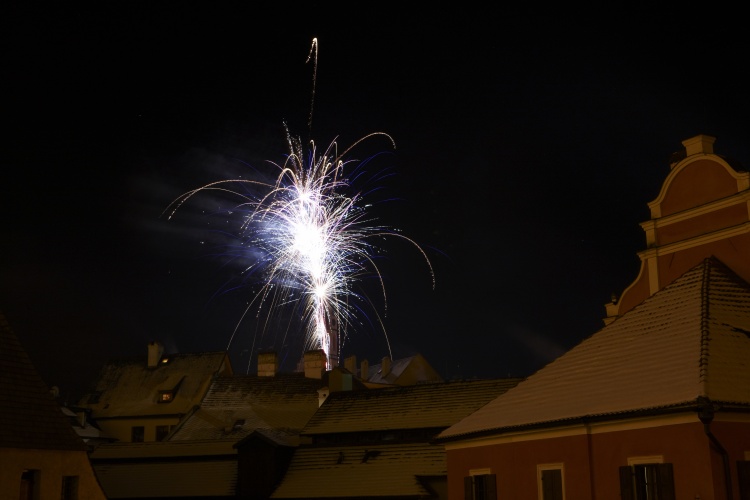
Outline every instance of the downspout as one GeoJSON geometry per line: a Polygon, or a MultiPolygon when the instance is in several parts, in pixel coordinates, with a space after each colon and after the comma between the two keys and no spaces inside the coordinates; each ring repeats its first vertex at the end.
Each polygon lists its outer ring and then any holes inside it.
{"type": "Polygon", "coordinates": [[[723,461],[726,489],[726,496],[727,500],[732,500],[732,494],[731,471],[729,457],[728,453],[718,440],[713,434],[710,429],[710,425],[714,417],[714,408],[709,399],[702,397],[698,397],[701,407],[698,416],[704,427],[704,432],[720,453],[723,461]]]}
{"type": "Polygon", "coordinates": [[[589,469],[589,478],[590,496],[591,500],[596,500],[595,487],[595,481],[594,479],[595,475],[594,468],[592,436],[591,424],[584,418],[584,426],[586,430],[587,444],[588,461],[589,469]]]}

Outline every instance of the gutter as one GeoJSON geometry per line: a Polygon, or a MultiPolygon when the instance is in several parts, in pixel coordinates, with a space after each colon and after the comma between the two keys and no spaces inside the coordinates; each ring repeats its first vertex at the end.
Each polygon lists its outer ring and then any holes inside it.
{"type": "Polygon", "coordinates": [[[704,431],[706,435],[721,454],[724,467],[724,471],[726,492],[726,500],[732,500],[732,494],[731,471],[729,458],[729,454],[719,441],[713,434],[710,429],[710,425],[713,420],[715,412],[714,406],[708,398],[702,397],[698,397],[699,409],[698,416],[704,427],[704,431]]]}

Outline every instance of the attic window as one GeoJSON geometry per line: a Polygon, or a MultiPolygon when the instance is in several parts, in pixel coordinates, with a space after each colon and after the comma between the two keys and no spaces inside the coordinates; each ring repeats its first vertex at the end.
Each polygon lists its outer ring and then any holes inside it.
{"type": "Polygon", "coordinates": [[[159,398],[158,403],[169,403],[173,401],[174,397],[174,391],[172,390],[164,390],[159,392],[159,398]]]}
{"type": "Polygon", "coordinates": [[[167,356],[161,358],[160,363],[161,365],[165,365],[169,363],[172,360],[167,356]]]}

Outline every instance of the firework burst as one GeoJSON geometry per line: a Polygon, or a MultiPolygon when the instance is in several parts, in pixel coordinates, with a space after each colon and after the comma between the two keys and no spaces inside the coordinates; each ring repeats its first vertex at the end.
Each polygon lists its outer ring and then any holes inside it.
{"type": "MultiPolygon", "coordinates": [[[[394,229],[379,225],[367,212],[363,192],[351,193],[354,179],[363,174],[362,168],[367,162],[346,159],[347,154],[359,143],[371,137],[380,136],[387,138],[395,149],[395,144],[388,134],[377,131],[362,138],[340,154],[335,140],[320,154],[312,140],[306,149],[300,139],[292,136],[287,129],[286,135],[288,151],[283,164],[268,162],[276,171],[273,182],[239,179],[219,180],[183,194],[172,202],[165,211],[170,219],[189,200],[202,192],[215,191],[235,197],[236,202],[229,212],[240,216],[236,233],[240,243],[233,248],[234,255],[245,259],[250,257],[250,264],[243,269],[243,279],[259,285],[241,318],[253,310],[260,314],[266,305],[270,310],[291,307],[298,312],[306,328],[305,349],[323,349],[329,368],[337,363],[343,342],[358,322],[358,314],[368,302],[366,294],[360,293],[359,286],[364,278],[377,277],[384,307],[387,308],[386,289],[374,257],[383,250],[375,244],[379,238],[390,236],[405,240],[420,252],[428,266],[434,287],[434,275],[428,257],[417,243],[394,229]]],[[[376,314],[377,322],[388,340],[381,316],[376,314]]],[[[229,341],[230,346],[241,323],[240,319],[229,341]]]]}

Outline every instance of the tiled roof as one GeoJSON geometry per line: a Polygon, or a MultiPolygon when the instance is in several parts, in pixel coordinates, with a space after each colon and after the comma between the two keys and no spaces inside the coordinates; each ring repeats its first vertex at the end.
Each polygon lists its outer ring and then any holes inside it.
{"type": "Polygon", "coordinates": [[[393,387],[360,391],[332,393],[304,428],[303,435],[403,429],[430,428],[444,428],[453,424],[517,384],[520,379],[493,379],[491,380],[473,380],[423,384],[413,386],[393,387]]]}
{"type": "Polygon", "coordinates": [[[122,443],[102,444],[91,453],[91,462],[102,487],[110,499],[120,498],[199,497],[205,498],[234,497],[237,483],[237,462],[236,451],[233,447],[234,439],[225,441],[122,443]]]}
{"type": "Polygon", "coordinates": [[[50,449],[57,450],[86,450],[85,443],[75,432],[38,373],[16,335],[12,330],[4,314],[0,311],[0,448],[50,449]]]}
{"type": "Polygon", "coordinates": [[[145,358],[122,360],[114,360],[106,364],[100,373],[95,392],[99,393],[97,402],[88,395],[81,400],[80,405],[90,407],[96,419],[128,416],[185,414],[199,401],[212,376],[221,370],[228,356],[224,351],[192,354],[176,354],[168,356],[170,362],[153,368],[148,367],[145,358]],[[168,403],[157,404],[160,391],[176,390],[174,400],[168,403]]]}
{"type": "Polygon", "coordinates": [[[142,459],[146,462],[157,458],[192,457],[204,457],[224,455],[237,455],[233,445],[237,442],[233,439],[225,439],[223,440],[171,441],[149,442],[117,442],[100,444],[91,454],[91,460],[98,463],[115,460],[142,459]]]}
{"type": "Polygon", "coordinates": [[[212,384],[202,402],[201,407],[182,424],[174,433],[170,440],[222,439],[231,437],[238,441],[257,429],[272,429],[296,436],[319,407],[318,391],[324,384],[323,380],[304,377],[304,373],[279,373],[272,377],[244,376],[219,377],[212,384]]]}
{"type": "Polygon", "coordinates": [[[296,450],[289,468],[283,480],[270,498],[320,498],[421,497],[432,498],[431,493],[420,480],[420,477],[446,476],[447,472],[445,452],[442,446],[419,443],[405,443],[401,444],[364,446],[301,447],[296,450]]]}
{"type": "Polygon", "coordinates": [[[703,396],[714,402],[750,407],[750,285],[713,257],[708,258],[636,307],[484,407],[441,433],[440,438],[453,438],[472,434],[593,416],[601,416],[693,404],[703,396]]]}
{"type": "Polygon", "coordinates": [[[387,375],[383,376],[382,364],[374,364],[369,366],[366,382],[370,384],[377,384],[388,385],[395,384],[400,385],[399,380],[406,370],[411,368],[420,371],[420,373],[423,383],[442,382],[442,379],[435,379],[436,374],[427,372],[433,372],[422,355],[416,353],[416,355],[391,361],[390,369],[387,375]]]}

